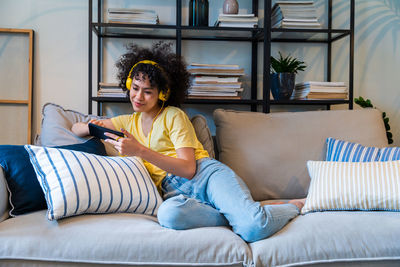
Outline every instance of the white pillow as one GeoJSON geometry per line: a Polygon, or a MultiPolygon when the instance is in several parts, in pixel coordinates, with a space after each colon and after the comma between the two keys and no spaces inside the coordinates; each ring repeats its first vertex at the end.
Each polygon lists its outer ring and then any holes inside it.
{"type": "Polygon", "coordinates": [[[374,162],[338,162],[316,161],[308,161],[307,165],[311,181],[306,202],[302,210],[302,214],[313,211],[340,210],[373,210],[400,211],[400,161],[374,162]]]}
{"type": "Polygon", "coordinates": [[[86,213],[110,213],[121,212],[138,213],[150,215],[155,215],[162,201],[156,187],[152,181],[148,172],[145,168],[141,159],[134,157],[105,157],[87,153],[54,148],[25,145],[40,184],[45,194],[48,208],[48,219],[53,220],[86,213]]]}

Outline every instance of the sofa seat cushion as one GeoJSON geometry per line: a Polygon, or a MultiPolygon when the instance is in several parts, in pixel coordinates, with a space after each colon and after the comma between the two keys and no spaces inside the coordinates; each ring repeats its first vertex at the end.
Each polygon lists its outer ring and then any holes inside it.
{"type": "Polygon", "coordinates": [[[225,227],[211,227],[180,231],[164,228],[159,225],[156,218],[148,215],[130,214],[124,213],[120,214],[86,215],[67,218],[59,221],[47,221],[45,211],[39,211],[33,213],[11,218],[0,223],[0,259],[11,259],[84,263],[140,265],[144,263],[155,266],[159,265],[210,266],[246,266],[251,264],[252,257],[248,246],[241,238],[225,227]]]}
{"type": "Polygon", "coordinates": [[[279,232],[269,238],[250,244],[256,266],[297,266],[332,263],[328,266],[354,266],[361,263],[369,263],[373,266],[382,266],[375,261],[389,261],[395,266],[400,266],[400,212],[366,212],[356,211],[350,212],[342,211],[340,212],[325,212],[311,213],[299,216],[279,232]]]}

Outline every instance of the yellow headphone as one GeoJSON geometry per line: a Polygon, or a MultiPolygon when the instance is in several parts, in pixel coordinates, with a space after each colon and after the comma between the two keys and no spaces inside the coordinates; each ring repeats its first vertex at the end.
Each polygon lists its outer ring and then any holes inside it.
{"type": "MultiPolygon", "coordinates": [[[[150,64],[156,67],[161,71],[164,76],[165,74],[165,72],[163,68],[157,63],[153,61],[149,60],[142,60],[133,65],[133,66],[130,71],[126,80],[126,87],[129,91],[131,89],[132,81],[131,75],[134,68],[139,64],[150,64]]],[[[168,99],[170,95],[170,90],[168,86],[167,87],[167,92],[163,92],[160,88],[159,90],[160,90],[159,94],[158,99],[164,102],[166,102],[168,99]]]]}

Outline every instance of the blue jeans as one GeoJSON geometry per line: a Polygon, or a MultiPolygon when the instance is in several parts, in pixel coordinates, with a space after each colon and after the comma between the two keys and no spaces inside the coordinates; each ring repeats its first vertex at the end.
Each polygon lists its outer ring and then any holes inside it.
{"type": "Polygon", "coordinates": [[[180,230],[202,227],[219,226],[231,226],[233,231],[240,236],[247,242],[254,242],[268,237],[277,232],[293,218],[299,214],[298,208],[292,204],[270,205],[261,206],[259,202],[255,202],[252,198],[249,190],[240,177],[232,170],[227,166],[217,160],[209,158],[204,158],[196,161],[197,166],[196,173],[191,180],[170,174],[165,177],[162,183],[163,196],[165,200],[159,208],[157,216],[160,224],[165,227],[180,230]]]}

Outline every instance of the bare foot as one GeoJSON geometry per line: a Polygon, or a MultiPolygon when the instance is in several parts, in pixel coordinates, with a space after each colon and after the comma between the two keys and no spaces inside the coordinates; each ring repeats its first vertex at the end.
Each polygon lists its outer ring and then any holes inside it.
{"type": "Polygon", "coordinates": [[[305,203],[306,199],[307,198],[302,198],[304,199],[295,199],[291,200],[287,203],[292,204],[293,204],[297,206],[299,210],[301,210],[305,203]]]}

